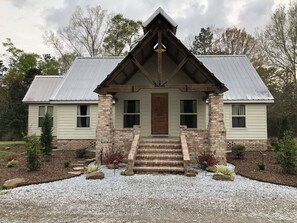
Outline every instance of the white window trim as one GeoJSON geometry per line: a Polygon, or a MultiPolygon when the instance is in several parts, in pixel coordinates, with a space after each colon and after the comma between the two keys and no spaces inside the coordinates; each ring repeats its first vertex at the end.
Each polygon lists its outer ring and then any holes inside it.
{"type": "Polygon", "coordinates": [[[231,104],[231,127],[232,129],[241,130],[246,130],[247,128],[247,108],[246,104],[231,104]],[[233,127],[233,117],[244,117],[245,119],[245,127],[233,127]],[[244,107],[245,115],[233,115],[233,105],[243,105],[244,107]]]}
{"type": "Polygon", "coordinates": [[[124,109],[123,116],[123,128],[127,128],[126,129],[129,127],[125,127],[125,121],[124,123],[125,117],[124,119],[125,115],[139,115],[139,126],[140,124],[140,100],[134,100],[130,99],[128,100],[123,100],[124,105],[123,108],[124,109]],[[139,113],[125,113],[125,101],[139,101],[139,113]]]}
{"type": "MultiPolygon", "coordinates": [[[[180,99],[180,103],[182,101],[196,101],[196,113],[181,113],[181,111],[179,117],[180,121],[179,122],[181,126],[181,115],[196,115],[196,127],[191,129],[197,129],[198,127],[198,103],[197,99],[180,99]]],[[[179,110],[180,112],[181,108],[181,106],[179,110]]]]}
{"type": "Polygon", "coordinates": [[[91,110],[91,106],[86,104],[80,104],[82,105],[77,105],[76,110],[76,128],[79,129],[90,129],[91,127],[91,120],[90,116],[91,110]],[[78,118],[85,118],[83,117],[89,118],[89,126],[85,127],[81,126],[80,128],[78,125],[78,118]],[[87,106],[87,110],[89,111],[89,114],[85,115],[79,115],[77,111],[78,111],[78,107],[80,107],[81,106],[87,106]]]}

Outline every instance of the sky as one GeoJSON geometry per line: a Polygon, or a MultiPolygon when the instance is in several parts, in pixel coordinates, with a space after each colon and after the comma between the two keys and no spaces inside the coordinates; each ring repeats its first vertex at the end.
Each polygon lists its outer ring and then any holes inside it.
{"type": "Polygon", "coordinates": [[[41,54],[49,53],[55,56],[57,55],[53,49],[49,46],[45,45],[42,37],[45,31],[55,30],[68,24],[69,19],[78,5],[84,8],[88,5],[93,6],[99,5],[110,13],[120,13],[130,19],[145,21],[158,7],[162,7],[166,12],[178,25],[177,36],[183,41],[198,34],[201,28],[211,26],[218,28],[225,28],[235,26],[239,28],[245,28],[247,32],[253,34],[256,29],[263,29],[270,19],[272,13],[279,4],[289,5],[290,0],[84,0],[0,0],[0,55],[5,54],[5,49],[2,45],[6,38],[10,38],[16,47],[25,51],[41,54]]]}

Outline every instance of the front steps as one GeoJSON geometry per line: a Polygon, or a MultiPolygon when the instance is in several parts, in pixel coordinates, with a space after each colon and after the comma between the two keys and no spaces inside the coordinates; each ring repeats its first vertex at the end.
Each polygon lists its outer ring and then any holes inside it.
{"type": "Polygon", "coordinates": [[[181,147],[180,138],[141,138],[140,141],[139,147],[137,151],[134,167],[133,169],[135,173],[162,173],[179,174],[183,174],[184,172],[183,156],[181,147]]]}

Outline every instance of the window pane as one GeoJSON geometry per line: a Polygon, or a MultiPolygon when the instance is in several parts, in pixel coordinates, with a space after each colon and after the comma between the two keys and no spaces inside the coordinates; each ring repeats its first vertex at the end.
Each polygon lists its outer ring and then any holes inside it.
{"type": "Polygon", "coordinates": [[[125,100],[124,103],[124,113],[140,113],[140,104],[139,100],[125,100]]]}
{"type": "Polygon", "coordinates": [[[78,117],[77,120],[77,127],[90,127],[90,118],[88,117],[78,117]]]}
{"type": "Polygon", "coordinates": [[[140,115],[124,115],[124,128],[133,128],[133,125],[139,125],[140,123],[140,115]]]}
{"type": "Polygon", "coordinates": [[[245,105],[232,105],[232,115],[245,115],[245,105]]]}
{"type": "Polygon", "coordinates": [[[38,127],[42,127],[44,119],[44,117],[39,117],[38,120],[38,127]]]}
{"type": "Polygon", "coordinates": [[[80,116],[84,116],[89,115],[89,106],[85,105],[79,105],[77,109],[77,114],[80,116]]]}
{"type": "Polygon", "coordinates": [[[181,100],[180,103],[180,113],[196,113],[197,111],[197,105],[196,100],[181,100]]]}
{"type": "Polygon", "coordinates": [[[197,115],[181,115],[180,118],[180,125],[185,125],[189,128],[197,128],[197,115]]]}
{"type": "Polygon", "coordinates": [[[232,117],[232,127],[246,127],[246,124],[245,117],[232,117]]]}
{"type": "Polygon", "coordinates": [[[51,116],[53,117],[53,106],[48,106],[47,109],[47,113],[51,116]]]}
{"type": "Polygon", "coordinates": [[[39,116],[44,116],[45,114],[45,106],[39,106],[39,116]]]}

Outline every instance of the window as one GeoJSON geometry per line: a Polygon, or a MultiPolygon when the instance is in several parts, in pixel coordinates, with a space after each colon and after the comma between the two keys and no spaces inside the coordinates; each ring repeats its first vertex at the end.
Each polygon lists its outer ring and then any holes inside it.
{"type": "Polygon", "coordinates": [[[197,128],[197,101],[195,100],[181,100],[180,103],[180,125],[185,125],[189,128],[197,128]]]}
{"type": "Polygon", "coordinates": [[[78,105],[77,108],[77,127],[83,127],[81,128],[90,127],[90,107],[87,105],[78,105]]]}
{"type": "Polygon", "coordinates": [[[245,109],[245,105],[232,105],[232,127],[246,128],[246,118],[245,109]]]}
{"type": "Polygon", "coordinates": [[[45,115],[47,113],[51,116],[52,120],[52,125],[53,123],[53,106],[39,106],[38,117],[38,127],[42,127],[45,115]]]}
{"type": "Polygon", "coordinates": [[[124,103],[124,128],[132,128],[134,124],[135,125],[139,125],[140,123],[140,101],[138,100],[125,100],[124,103]]]}

